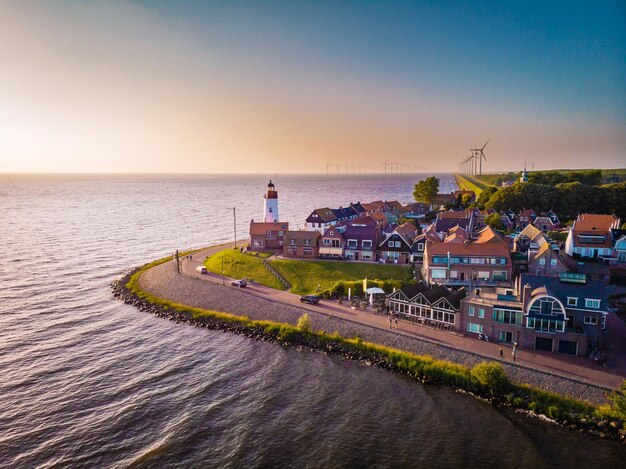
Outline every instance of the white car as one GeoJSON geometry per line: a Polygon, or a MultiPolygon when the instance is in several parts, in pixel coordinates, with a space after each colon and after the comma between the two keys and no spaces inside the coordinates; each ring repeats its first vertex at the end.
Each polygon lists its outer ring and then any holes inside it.
{"type": "Polygon", "coordinates": [[[204,266],[199,266],[195,268],[198,273],[204,274],[207,274],[207,268],[204,266]]]}

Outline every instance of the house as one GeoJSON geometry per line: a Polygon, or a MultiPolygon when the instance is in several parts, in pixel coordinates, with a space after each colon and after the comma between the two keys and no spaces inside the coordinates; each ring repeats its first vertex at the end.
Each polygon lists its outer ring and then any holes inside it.
{"type": "MultiPolygon", "coordinates": [[[[375,227],[379,228],[381,221],[376,219],[372,216],[368,215],[347,221],[347,225],[356,226],[364,226],[375,227]]],[[[387,220],[383,215],[382,218],[383,220],[387,220]]],[[[380,215],[379,213],[374,215],[380,215]]]]}
{"type": "Polygon", "coordinates": [[[526,209],[521,211],[517,219],[516,225],[517,229],[522,230],[528,225],[533,223],[536,217],[536,213],[531,209],[526,209]]]}
{"type": "Polygon", "coordinates": [[[452,228],[456,226],[460,226],[465,230],[470,233],[474,230],[474,216],[473,211],[465,212],[467,211],[453,211],[452,210],[445,212],[438,212],[434,223],[436,231],[445,234],[452,228]]]}
{"type": "Polygon", "coordinates": [[[331,209],[335,216],[336,216],[337,222],[342,222],[353,219],[358,218],[359,214],[355,209],[349,206],[344,208],[340,207],[337,209],[331,209]]]}
{"type": "Polygon", "coordinates": [[[417,234],[417,228],[411,222],[406,222],[396,228],[384,238],[384,240],[378,245],[379,259],[384,262],[399,263],[405,264],[410,262],[411,258],[411,247],[417,234]]]}
{"type": "Polygon", "coordinates": [[[344,259],[344,239],[342,233],[332,226],[327,228],[320,240],[319,247],[319,257],[327,259],[344,259]]]}
{"type": "Polygon", "coordinates": [[[396,214],[399,213],[400,209],[402,208],[402,204],[398,201],[397,200],[393,200],[391,201],[385,201],[384,204],[384,211],[396,214]]]}
{"type": "Polygon", "coordinates": [[[560,227],[560,222],[556,214],[552,211],[548,211],[547,213],[542,213],[533,220],[532,224],[544,232],[553,231],[560,227]]]}
{"type": "Polygon", "coordinates": [[[622,229],[612,229],[611,232],[614,243],[613,245],[614,257],[621,263],[626,262],[626,230],[622,229]]]}
{"type": "Polygon", "coordinates": [[[379,236],[379,231],[377,227],[363,226],[358,226],[348,225],[343,233],[344,243],[344,259],[348,260],[363,261],[376,261],[376,248],[378,244],[379,236]]]}
{"type": "Polygon", "coordinates": [[[452,193],[448,194],[437,194],[431,201],[430,207],[432,211],[439,210],[445,210],[447,206],[451,206],[455,204],[456,200],[453,194],[452,193]]]}
{"type": "Polygon", "coordinates": [[[463,197],[466,196],[469,198],[469,202],[470,204],[476,202],[476,195],[474,191],[462,190],[458,190],[453,192],[453,194],[455,201],[463,202],[462,201],[463,197]]]}
{"type": "Polygon", "coordinates": [[[613,215],[583,214],[578,216],[568,234],[565,245],[565,250],[568,255],[575,258],[590,258],[613,257],[613,241],[611,229],[619,228],[620,224],[620,219],[613,215]]]}
{"type": "Polygon", "coordinates": [[[302,231],[287,231],[284,239],[283,256],[293,258],[316,259],[319,255],[319,240],[321,237],[320,231],[302,231]]]}
{"type": "Polygon", "coordinates": [[[505,180],[507,181],[502,181],[501,186],[502,188],[509,187],[513,186],[517,181],[518,180],[505,180]]]}
{"type": "Polygon", "coordinates": [[[249,229],[250,241],[249,250],[253,251],[282,250],[284,241],[284,237],[289,228],[289,224],[286,222],[268,223],[259,223],[252,220],[250,224],[250,231],[249,229]]]}
{"type": "Polygon", "coordinates": [[[422,233],[416,237],[411,247],[411,262],[422,263],[426,244],[428,242],[443,242],[443,234],[438,233],[435,229],[433,224],[432,224],[426,227],[422,233]]]}
{"type": "Polygon", "coordinates": [[[380,229],[384,229],[388,222],[387,218],[383,213],[379,212],[375,212],[371,214],[368,216],[375,220],[376,224],[380,229]]]}
{"type": "Polygon", "coordinates": [[[475,233],[475,239],[467,239],[461,242],[462,236],[459,227],[448,241],[426,243],[422,273],[424,280],[429,284],[485,286],[506,286],[512,283],[512,264],[508,244],[492,227],[488,226],[475,233]]]}
{"type": "Polygon", "coordinates": [[[473,209],[468,208],[465,212],[469,212],[473,213],[474,220],[474,224],[473,228],[477,230],[482,228],[486,226],[485,219],[488,216],[494,213],[498,213],[493,209],[491,208],[483,210],[479,210],[475,208],[473,209]]]}
{"type": "Polygon", "coordinates": [[[322,235],[326,229],[337,222],[337,217],[334,212],[334,211],[327,207],[326,207],[313,210],[311,214],[307,217],[305,226],[307,230],[314,230],[319,231],[322,235]]]}
{"type": "Polygon", "coordinates": [[[359,202],[355,203],[351,203],[350,205],[358,215],[358,217],[362,217],[367,215],[367,209],[359,202]]]}
{"type": "Polygon", "coordinates": [[[379,203],[375,201],[376,202],[367,203],[363,203],[362,205],[366,210],[368,215],[372,215],[375,213],[380,213],[384,212],[384,203],[382,202],[379,203]]]}
{"type": "Polygon", "coordinates": [[[583,275],[565,273],[555,277],[528,275],[522,275],[514,290],[495,289],[491,290],[482,289],[472,293],[462,301],[461,310],[462,330],[470,335],[486,334],[492,341],[511,344],[515,343],[521,348],[575,355],[585,355],[594,348],[603,348],[606,327],[607,305],[607,290],[605,285],[600,282],[586,280],[583,275]]]}
{"type": "Polygon", "coordinates": [[[387,296],[386,302],[389,310],[396,314],[424,325],[439,326],[446,330],[454,331],[460,324],[459,312],[461,307],[461,302],[466,295],[465,288],[454,292],[443,286],[429,287],[420,282],[414,285],[407,286],[387,296]]]}
{"type": "Polygon", "coordinates": [[[506,211],[502,211],[500,214],[500,218],[503,224],[505,230],[511,231],[516,227],[516,223],[517,217],[515,213],[510,210],[506,211]]]}
{"type": "Polygon", "coordinates": [[[430,211],[430,204],[418,202],[410,204],[405,207],[404,216],[410,219],[421,219],[425,217],[430,211]]]}

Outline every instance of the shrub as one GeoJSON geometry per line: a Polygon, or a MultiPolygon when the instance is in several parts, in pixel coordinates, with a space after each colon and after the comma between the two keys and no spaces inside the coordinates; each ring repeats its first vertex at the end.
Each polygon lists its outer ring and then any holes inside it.
{"type": "Polygon", "coordinates": [[[626,422],[626,380],[624,380],[621,386],[618,390],[613,391],[608,397],[610,404],[612,414],[622,420],[626,422]]]}
{"type": "Polygon", "coordinates": [[[308,313],[304,313],[298,320],[296,328],[301,332],[308,333],[312,332],[312,327],[310,319],[308,315],[308,313]]]}
{"type": "Polygon", "coordinates": [[[548,415],[551,419],[556,420],[560,417],[560,411],[559,407],[555,406],[549,406],[548,409],[548,415]]]}
{"type": "Polygon", "coordinates": [[[490,392],[493,396],[500,395],[508,388],[509,381],[504,370],[500,364],[483,362],[473,367],[471,371],[471,375],[473,379],[490,392]]]}

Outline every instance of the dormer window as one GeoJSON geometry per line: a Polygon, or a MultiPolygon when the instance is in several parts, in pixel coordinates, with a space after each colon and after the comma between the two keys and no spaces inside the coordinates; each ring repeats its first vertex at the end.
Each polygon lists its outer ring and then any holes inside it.
{"type": "Polygon", "coordinates": [[[570,306],[577,306],[578,298],[574,297],[567,297],[567,305],[570,306]]]}
{"type": "Polygon", "coordinates": [[[585,306],[588,308],[595,309],[599,309],[600,307],[600,300],[596,299],[585,299],[585,306]]]}

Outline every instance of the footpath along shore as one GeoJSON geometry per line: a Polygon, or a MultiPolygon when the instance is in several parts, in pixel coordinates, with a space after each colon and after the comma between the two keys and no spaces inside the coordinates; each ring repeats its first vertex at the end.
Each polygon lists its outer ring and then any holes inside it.
{"type": "Polygon", "coordinates": [[[353,310],[347,306],[324,301],[314,306],[300,303],[297,295],[256,284],[249,285],[245,290],[232,287],[217,274],[198,274],[195,269],[206,257],[225,248],[216,246],[195,253],[182,261],[182,274],[177,273],[174,261],[169,261],[147,270],[139,277],[139,284],[142,290],[157,297],[194,307],[230,313],[260,319],[295,324],[301,315],[307,311],[315,330],[336,331],[346,337],[358,336],[365,340],[449,361],[471,367],[480,362],[488,360],[500,362],[512,380],[529,384],[564,395],[598,404],[606,402],[606,390],[619,387],[624,377],[620,370],[607,370],[577,357],[556,358],[548,354],[539,354],[532,351],[520,350],[515,364],[511,361],[510,349],[506,349],[505,360],[499,359],[498,354],[500,347],[496,344],[470,340],[461,336],[416,325],[400,319],[396,328],[389,330],[387,317],[365,310],[353,310]]]}

